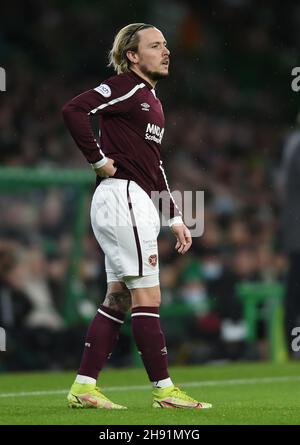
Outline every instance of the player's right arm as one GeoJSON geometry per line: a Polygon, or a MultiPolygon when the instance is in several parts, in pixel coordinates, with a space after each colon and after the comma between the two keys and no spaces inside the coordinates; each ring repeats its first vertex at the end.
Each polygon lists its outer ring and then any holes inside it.
{"type": "Polygon", "coordinates": [[[113,176],[116,170],[113,164],[113,160],[105,156],[98,143],[93,132],[90,120],[91,115],[119,113],[123,112],[126,103],[116,100],[123,94],[116,80],[112,80],[94,89],[85,92],[77,96],[65,104],[62,110],[64,120],[74,140],[86,159],[92,166],[99,176],[113,176]]]}

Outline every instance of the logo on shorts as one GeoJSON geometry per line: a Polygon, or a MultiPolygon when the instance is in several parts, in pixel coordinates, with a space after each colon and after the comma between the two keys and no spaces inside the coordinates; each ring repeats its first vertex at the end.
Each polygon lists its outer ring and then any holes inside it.
{"type": "Polygon", "coordinates": [[[149,265],[153,267],[155,267],[157,264],[157,256],[155,253],[154,255],[150,255],[148,259],[149,265]]]}

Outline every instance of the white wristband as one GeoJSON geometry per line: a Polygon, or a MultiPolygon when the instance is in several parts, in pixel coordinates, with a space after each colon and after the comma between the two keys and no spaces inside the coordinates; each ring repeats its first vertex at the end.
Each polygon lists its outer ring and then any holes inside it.
{"type": "Polygon", "coordinates": [[[104,158],[100,160],[95,163],[91,164],[90,164],[93,169],[95,170],[104,166],[108,162],[108,158],[106,157],[102,157],[104,158]]]}
{"type": "Polygon", "coordinates": [[[181,216],[176,216],[176,217],[169,219],[168,222],[169,227],[170,227],[175,224],[184,224],[181,216]]]}

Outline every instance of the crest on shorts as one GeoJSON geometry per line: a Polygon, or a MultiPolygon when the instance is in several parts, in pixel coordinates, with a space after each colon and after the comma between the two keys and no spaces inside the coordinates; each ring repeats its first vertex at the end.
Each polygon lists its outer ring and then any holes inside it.
{"type": "Polygon", "coordinates": [[[155,267],[157,264],[157,256],[155,253],[154,255],[150,255],[148,259],[148,261],[150,265],[150,266],[155,267]]]}

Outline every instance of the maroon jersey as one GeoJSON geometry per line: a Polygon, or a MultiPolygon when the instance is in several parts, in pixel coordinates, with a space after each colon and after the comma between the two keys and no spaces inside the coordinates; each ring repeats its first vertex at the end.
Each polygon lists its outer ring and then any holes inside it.
{"type": "MultiPolygon", "coordinates": [[[[139,185],[151,196],[151,192],[157,191],[161,192],[166,190],[168,213],[168,219],[180,214],[170,192],[160,157],[160,148],[164,132],[165,119],[161,103],[157,97],[153,88],[149,83],[133,72],[129,71],[125,73],[111,77],[94,89],[85,92],[74,98],[63,107],[63,116],[73,138],[89,163],[93,164],[102,159],[106,156],[115,160],[116,172],[114,178],[133,180],[139,185]],[[100,141],[99,145],[92,130],[90,119],[90,115],[99,115],[100,141]]],[[[97,176],[97,185],[102,179],[97,176]]]]}

